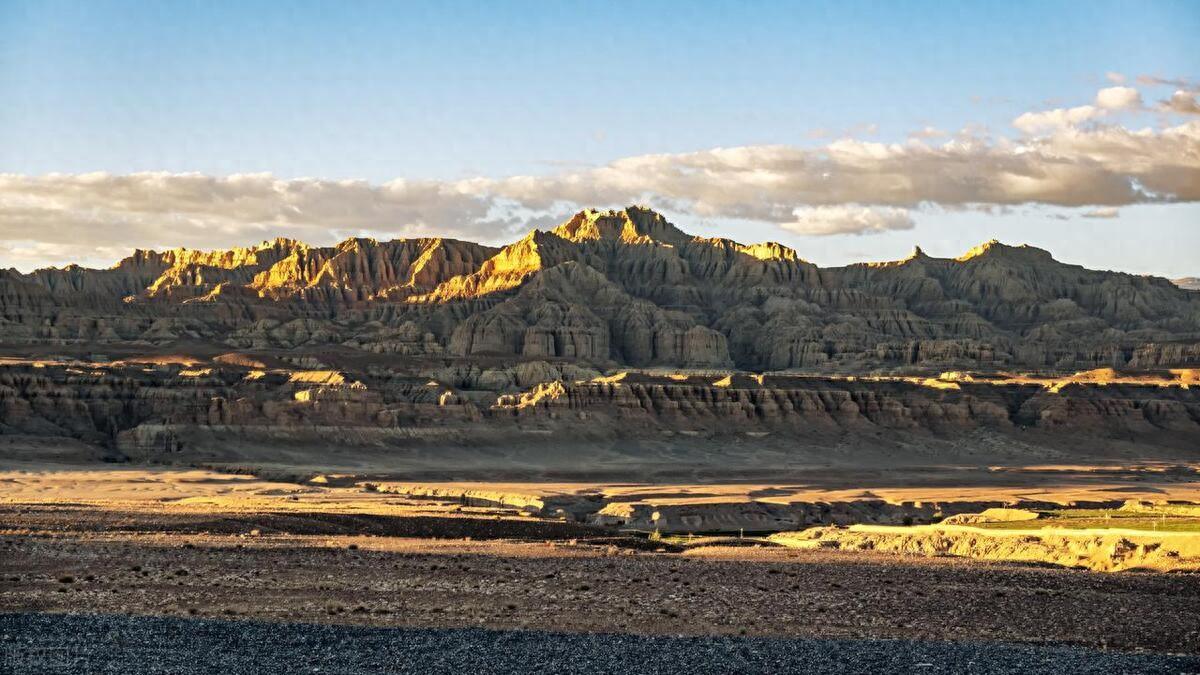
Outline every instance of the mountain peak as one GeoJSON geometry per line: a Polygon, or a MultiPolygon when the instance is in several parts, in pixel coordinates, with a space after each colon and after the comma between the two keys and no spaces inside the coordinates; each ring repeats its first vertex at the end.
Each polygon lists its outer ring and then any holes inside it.
{"type": "Polygon", "coordinates": [[[1054,261],[1049,251],[1025,244],[1014,246],[1005,244],[996,239],[992,239],[970,249],[962,255],[954,259],[960,262],[967,262],[972,260],[985,258],[992,259],[1010,258],[1028,261],[1054,261]]]}
{"type": "Polygon", "coordinates": [[[960,262],[965,262],[972,259],[980,257],[992,251],[998,247],[1005,246],[997,239],[993,238],[970,249],[955,259],[960,262]]]}
{"type": "Polygon", "coordinates": [[[280,236],[270,240],[263,240],[258,246],[250,248],[265,249],[279,249],[303,247],[307,247],[307,244],[296,239],[280,236]]]}
{"type": "Polygon", "coordinates": [[[621,241],[627,243],[659,242],[679,246],[692,238],[677,228],[658,213],[646,207],[631,206],[621,210],[606,210],[588,209],[575,214],[572,218],[551,231],[562,238],[577,243],[588,241],[621,241]]]}
{"type": "Polygon", "coordinates": [[[738,245],[738,250],[761,261],[773,261],[778,260],[796,262],[802,261],[796,251],[780,243],[772,241],[768,241],[747,245],[738,245]]]}
{"type": "Polygon", "coordinates": [[[349,237],[336,244],[335,249],[342,252],[377,248],[380,244],[376,239],[365,237],[349,237]]]}
{"type": "Polygon", "coordinates": [[[1060,264],[1039,248],[988,241],[958,259],[928,257],[918,247],[907,260],[823,268],[800,260],[795,251],[777,243],[743,245],[726,238],[691,237],[648,208],[581,211],[553,231],[537,230],[501,248],[437,238],[374,240],[354,237],[334,246],[311,246],[285,239],[233,250],[137,252],[116,270],[55,269],[23,275],[0,274],[0,318],[9,344],[119,344],[123,350],[195,340],[226,348],[327,350],[333,344],[420,363],[482,355],[484,365],[541,358],[572,360],[597,366],[741,368],[776,371],[826,369],[873,372],[913,368],[1048,368],[1112,365],[1146,368],[1188,367],[1200,360],[1200,293],[1181,290],[1165,281],[1060,264]]]}

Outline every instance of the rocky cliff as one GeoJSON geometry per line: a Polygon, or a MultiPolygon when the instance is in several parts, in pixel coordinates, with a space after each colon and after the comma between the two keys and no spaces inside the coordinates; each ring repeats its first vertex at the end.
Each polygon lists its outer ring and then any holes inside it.
{"type": "Polygon", "coordinates": [[[1112,459],[1193,461],[1200,432],[1200,391],[1194,387],[1200,373],[1190,370],[1133,375],[1110,371],[1060,379],[981,378],[952,373],[936,379],[622,373],[605,376],[565,362],[527,361],[511,367],[478,368],[448,361],[408,371],[374,365],[316,369],[228,354],[185,362],[162,359],[105,362],[7,360],[0,364],[0,435],[81,440],[118,458],[189,464],[320,466],[367,463],[378,470],[455,477],[550,471],[562,475],[629,475],[655,471],[678,475],[768,475],[808,465],[917,465],[953,463],[1066,463],[1112,459]]]}
{"type": "Polygon", "coordinates": [[[1046,250],[988,242],[955,259],[933,258],[918,250],[902,261],[821,268],[803,260],[796,251],[775,243],[749,245],[688,235],[653,211],[634,207],[618,211],[583,211],[551,231],[537,231],[500,249],[450,239],[348,240],[331,248],[282,239],[232,251],[138,251],[106,271],[71,267],[30,272],[0,271],[0,349],[116,353],[186,344],[209,349],[353,350],[363,353],[466,361],[558,359],[601,370],[627,366],[843,373],[1032,370],[1068,371],[1104,367],[1148,369],[1200,365],[1200,296],[1159,278],[1090,270],[1056,261],[1046,250]]]}

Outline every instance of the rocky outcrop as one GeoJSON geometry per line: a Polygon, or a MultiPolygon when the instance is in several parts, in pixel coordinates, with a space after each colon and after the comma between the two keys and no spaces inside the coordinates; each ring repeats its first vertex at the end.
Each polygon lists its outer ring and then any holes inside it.
{"type": "Polygon", "coordinates": [[[849,528],[818,528],[772,535],[769,541],[795,548],[829,548],[849,550],[867,550],[904,555],[949,556],[1055,565],[1106,572],[1126,570],[1200,571],[1200,539],[1175,532],[1117,532],[1098,530],[984,530],[967,526],[945,525],[898,527],[856,525],[849,528]]]}
{"type": "Polygon", "coordinates": [[[773,442],[772,433],[785,439],[849,433],[868,435],[884,430],[950,435],[984,428],[1003,432],[1046,431],[1076,438],[1168,434],[1183,439],[1200,436],[1200,399],[1185,379],[1173,380],[1176,385],[1099,383],[1091,386],[1080,383],[1056,387],[1042,383],[922,382],[764,376],[715,379],[711,377],[665,377],[626,373],[592,380],[538,386],[525,393],[499,397],[495,408],[525,417],[553,414],[566,418],[575,414],[592,425],[666,432],[692,431],[715,436],[740,432],[761,434],[764,443],[773,442]]]}
{"type": "MultiPolygon", "coordinates": [[[[893,503],[880,499],[852,499],[833,501],[788,501],[778,502],[757,500],[679,503],[609,502],[587,518],[592,523],[638,531],[664,534],[737,532],[754,534],[795,531],[816,526],[844,526],[856,524],[901,525],[962,522],[962,515],[981,509],[1002,510],[1003,502],[953,500],[942,502],[928,501],[893,503]]],[[[1054,507],[1060,505],[1026,500],[1025,504],[1054,507]]],[[[1103,506],[1118,506],[1118,501],[1103,506]]]]}
{"type": "Polygon", "coordinates": [[[138,251],[106,271],[76,267],[0,274],[0,348],[203,344],[215,349],[325,349],[335,345],[368,353],[407,358],[443,357],[568,360],[588,369],[647,366],[849,373],[1032,370],[1069,371],[1105,367],[1154,369],[1200,365],[1200,295],[1159,278],[1091,270],[1058,262],[1046,250],[991,241],[953,259],[933,258],[918,249],[905,260],[822,269],[777,242],[746,245],[726,239],[690,236],[650,209],[632,207],[617,211],[582,211],[551,231],[536,231],[500,249],[449,239],[347,240],[333,247],[315,247],[286,239],[225,251],[138,251]]]}
{"type": "Polygon", "coordinates": [[[560,465],[567,470],[594,471],[610,462],[617,473],[648,464],[676,473],[700,470],[700,465],[673,454],[699,452],[721,466],[768,473],[798,462],[880,462],[910,464],[967,461],[981,451],[988,461],[1072,462],[1126,456],[1135,446],[1139,457],[1176,461],[1194,459],[1195,439],[1200,437],[1200,395],[1194,371],[1177,371],[1149,379],[1126,378],[1117,373],[1090,373],[1063,380],[1000,380],[952,374],[943,379],[888,379],[754,375],[656,375],[629,371],[605,377],[566,362],[528,362],[488,368],[448,361],[407,373],[381,366],[304,368],[275,365],[241,355],[203,360],[168,358],[127,362],[11,361],[0,363],[0,433],[77,439],[143,459],[196,462],[256,453],[259,461],[306,446],[315,454],[308,461],[333,458],[345,447],[397,448],[395,458],[443,469],[458,462],[493,467],[560,465]]]}
{"type": "Polygon", "coordinates": [[[612,356],[633,365],[704,366],[732,366],[724,336],[718,332],[697,324],[690,316],[665,311],[653,303],[634,298],[593,268],[571,261],[550,269],[522,287],[516,295],[486,311],[472,316],[457,327],[451,337],[449,351],[456,355],[491,354],[519,354],[532,357],[560,357],[597,363],[609,361],[612,356]]]}

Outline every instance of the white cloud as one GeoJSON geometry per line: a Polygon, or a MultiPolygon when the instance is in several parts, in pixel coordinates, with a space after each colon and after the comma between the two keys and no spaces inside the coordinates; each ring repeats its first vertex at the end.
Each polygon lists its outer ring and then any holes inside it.
{"type": "Polygon", "coordinates": [[[0,240],[10,248],[4,257],[20,261],[94,258],[97,248],[130,249],[136,247],[206,247],[238,245],[283,235],[321,244],[368,231],[407,236],[453,235],[489,239],[502,238],[507,223],[491,217],[492,202],[453,183],[399,180],[377,185],[361,181],[333,181],[313,179],[283,180],[263,174],[216,177],[199,174],[143,173],[124,175],[97,173],[76,175],[52,174],[35,177],[0,173],[0,240]]]}
{"type": "Polygon", "coordinates": [[[1104,110],[1091,105],[1084,105],[1071,108],[1058,108],[1044,111],[1024,113],[1013,120],[1013,127],[1030,134],[1048,130],[1063,129],[1081,124],[1104,114],[1104,110]]]}
{"type": "Polygon", "coordinates": [[[556,203],[614,205],[641,201],[705,217],[743,218],[776,223],[788,222],[795,207],[854,203],[914,208],[928,202],[948,206],[1043,204],[1063,206],[1119,206],[1143,201],[1200,200],[1200,125],[1198,121],[1160,131],[1133,131],[1118,127],[1070,128],[1018,141],[963,134],[937,145],[916,140],[890,144],[844,139],[813,149],[790,146],[750,146],[677,154],[647,155],[622,159],[598,168],[549,176],[523,177],[488,182],[480,188],[536,209],[556,203]]]}
{"type": "Polygon", "coordinates": [[[1028,134],[1064,129],[1079,126],[1085,123],[1105,117],[1110,111],[1123,110],[1137,110],[1143,107],[1141,95],[1136,88],[1124,86],[1111,86],[1098,91],[1092,104],[1024,113],[1013,120],[1014,127],[1028,134]]]}
{"type": "Polygon", "coordinates": [[[1110,71],[1105,74],[1106,79],[1110,82],[1114,84],[1123,84],[1126,82],[1126,78],[1123,74],[1115,72],[1110,71]]]}
{"type": "MultiPolygon", "coordinates": [[[[543,175],[440,181],[398,180],[381,184],[306,178],[287,180],[263,174],[217,177],[198,174],[145,173],[24,176],[0,173],[0,265],[28,266],[104,256],[138,247],[226,247],[284,235],[323,245],[348,236],[451,236],[496,243],[509,240],[514,232],[580,207],[646,203],[684,217],[743,219],[813,234],[863,233],[912,228],[911,210],[933,205],[949,208],[1001,209],[1026,203],[1104,211],[1141,202],[1200,202],[1200,118],[1166,128],[1133,129],[1100,123],[1111,108],[1090,105],[1025,115],[1027,132],[1013,139],[970,126],[946,138],[927,128],[896,144],[847,138],[815,146],[761,145],[625,157],[597,167],[560,166],[543,175]]],[[[1098,93],[1097,104],[1130,106],[1140,100],[1117,86],[1098,93]]]]}
{"type": "Polygon", "coordinates": [[[907,209],[888,207],[864,207],[856,205],[804,207],[794,209],[795,221],[781,224],[782,229],[806,235],[824,236],[842,234],[852,234],[859,235],[883,233],[887,231],[912,229],[915,225],[907,209]]]}
{"type": "Polygon", "coordinates": [[[1160,102],[1160,109],[1181,114],[1196,115],[1200,115],[1200,104],[1197,93],[1180,89],[1174,92],[1170,99],[1160,102]]]}
{"type": "Polygon", "coordinates": [[[1082,217],[1094,219],[1110,219],[1119,217],[1119,209],[1112,207],[1103,207],[1090,210],[1082,214],[1082,217]]]}
{"type": "Polygon", "coordinates": [[[1142,104],[1141,96],[1137,89],[1125,86],[1115,86],[1102,89],[1097,93],[1095,101],[1098,107],[1112,110],[1140,108],[1142,104]]]}

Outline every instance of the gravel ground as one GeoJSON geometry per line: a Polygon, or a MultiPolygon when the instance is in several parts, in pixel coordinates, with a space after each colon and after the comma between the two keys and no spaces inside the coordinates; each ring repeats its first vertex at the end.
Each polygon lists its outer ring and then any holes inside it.
{"type": "Polygon", "coordinates": [[[953,673],[1200,673],[1200,658],[1099,652],[1084,649],[898,640],[843,640],[641,636],[468,629],[412,629],[95,615],[0,614],[0,672],[7,673],[452,673],[552,673],[803,672],[807,673],[890,672],[953,673]]]}
{"type": "Polygon", "coordinates": [[[771,548],[703,548],[684,554],[638,551],[581,541],[533,542],[292,535],[259,536],[99,533],[75,533],[54,536],[10,534],[0,537],[0,612],[117,614],[258,621],[349,624],[397,628],[464,628],[657,635],[859,639],[872,638],[999,643],[1063,644],[1095,649],[1200,655],[1200,575],[1148,573],[1108,574],[947,558],[904,557],[867,552],[805,551],[771,548]]]}

